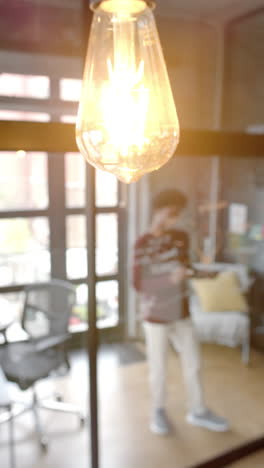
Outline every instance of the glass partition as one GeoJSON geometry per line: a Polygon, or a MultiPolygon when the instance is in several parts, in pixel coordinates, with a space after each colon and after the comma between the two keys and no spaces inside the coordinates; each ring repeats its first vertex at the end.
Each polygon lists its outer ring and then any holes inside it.
{"type": "Polygon", "coordinates": [[[255,438],[262,434],[264,325],[262,305],[264,286],[263,265],[264,225],[263,210],[264,196],[262,174],[264,170],[264,161],[255,158],[178,156],[158,172],[150,175],[129,189],[128,215],[128,257],[125,267],[128,278],[128,300],[125,318],[128,337],[121,343],[101,347],[99,353],[99,368],[101,431],[101,466],[106,467],[110,459],[116,465],[157,467],[163,464],[170,467],[193,467],[255,438]],[[176,245],[168,245],[170,238],[168,229],[163,236],[160,221],[153,211],[152,200],[165,190],[178,190],[186,197],[187,203],[174,219],[169,219],[169,226],[181,240],[183,231],[189,237],[189,246],[185,259],[188,264],[188,292],[189,318],[184,318],[177,312],[179,292],[176,279],[177,261],[172,264],[169,255],[176,255],[176,245]],[[107,365],[111,370],[112,379],[109,383],[107,365]]]}
{"type": "MultiPolygon", "coordinates": [[[[181,131],[181,145],[191,144],[197,155],[178,152],[171,162],[127,189],[108,174],[96,170],[94,191],[90,169],[80,154],[64,147],[65,136],[75,122],[81,84],[83,25],[81,1],[17,1],[0,3],[0,35],[4,49],[0,50],[0,95],[1,99],[0,120],[33,121],[48,122],[65,122],[62,134],[56,125],[56,144],[63,149],[54,154],[54,133],[39,142],[39,151],[29,152],[19,146],[22,136],[12,126],[12,139],[17,151],[5,151],[8,123],[1,124],[0,161],[0,367],[4,356],[5,337],[12,343],[12,355],[19,361],[23,342],[30,340],[22,324],[26,287],[53,280],[68,281],[75,293],[67,319],[69,338],[62,353],[66,360],[36,385],[40,397],[52,396],[54,405],[59,402],[68,403],[87,415],[86,421],[73,415],[41,411],[40,418],[48,437],[48,451],[39,444],[32,414],[28,413],[15,420],[15,449],[18,468],[73,468],[98,467],[94,457],[96,450],[95,386],[98,381],[99,468],[161,468],[192,468],[263,435],[264,267],[264,156],[263,140],[251,140],[259,155],[245,151],[246,132],[263,134],[263,72],[262,68],[263,10],[239,22],[233,21],[221,32],[216,23],[228,10],[195,6],[191,16],[177,17],[173,5],[158,5],[157,15],[173,91],[182,128],[211,129],[217,127],[245,133],[237,134],[181,131]],[[186,199],[185,206],[170,213],[165,236],[157,219],[153,222],[153,199],[166,189],[180,191],[186,199]],[[95,272],[87,261],[95,228],[95,272]],[[186,268],[179,273],[179,252],[182,248],[186,268]],[[234,153],[229,148],[237,138],[242,142],[234,153]],[[88,306],[93,293],[95,288],[95,311],[88,306]],[[88,328],[91,317],[95,319],[97,332],[88,328]],[[205,150],[218,138],[211,155],[205,150]]],[[[9,429],[6,423],[0,426],[0,466],[9,467],[9,429]]],[[[12,402],[30,401],[31,391],[19,388],[9,376],[12,402]]],[[[233,464],[240,467],[263,466],[261,450],[257,456],[233,464]]],[[[42,331],[44,321],[36,305],[31,312],[42,331]]]]}

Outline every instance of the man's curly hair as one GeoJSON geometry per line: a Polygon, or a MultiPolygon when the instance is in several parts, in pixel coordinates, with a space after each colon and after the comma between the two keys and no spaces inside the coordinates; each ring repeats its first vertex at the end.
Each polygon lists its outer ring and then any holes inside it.
{"type": "Polygon", "coordinates": [[[170,207],[175,208],[175,210],[179,213],[186,207],[187,203],[187,197],[181,191],[174,189],[169,189],[162,191],[154,196],[152,203],[152,208],[153,212],[154,212],[160,209],[170,207]]]}

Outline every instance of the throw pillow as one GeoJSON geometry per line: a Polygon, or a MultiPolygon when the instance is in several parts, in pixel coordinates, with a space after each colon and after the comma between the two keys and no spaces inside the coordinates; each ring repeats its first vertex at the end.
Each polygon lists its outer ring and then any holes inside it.
{"type": "Polygon", "coordinates": [[[206,312],[233,311],[247,312],[248,308],[247,303],[241,291],[236,273],[229,271],[218,273],[216,278],[196,279],[192,279],[192,286],[200,301],[202,309],[206,312]]]}

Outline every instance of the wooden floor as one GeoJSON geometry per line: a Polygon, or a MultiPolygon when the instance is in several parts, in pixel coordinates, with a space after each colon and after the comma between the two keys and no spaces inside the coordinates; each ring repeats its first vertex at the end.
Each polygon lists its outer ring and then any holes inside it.
{"type": "Polygon", "coordinates": [[[263,468],[264,466],[264,451],[262,451],[260,452],[255,454],[251,456],[247,457],[240,461],[231,465],[230,464],[230,468],[263,468]]]}
{"type": "MultiPolygon", "coordinates": [[[[224,434],[214,433],[187,425],[185,421],[185,406],[184,389],[178,357],[171,351],[169,362],[169,382],[168,411],[174,425],[174,434],[168,437],[155,436],[149,432],[148,425],[149,406],[146,361],[141,361],[120,366],[118,355],[109,344],[109,349],[102,354],[99,360],[100,417],[100,468],[178,468],[189,467],[196,463],[211,457],[252,438],[260,436],[264,431],[264,356],[253,350],[250,367],[247,367],[241,363],[239,351],[224,347],[210,346],[203,346],[204,383],[208,405],[220,414],[229,418],[231,425],[231,431],[224,434]]],[[[63,416],[44,413],[43,420],[48,430],[50,441],[49,452],[43,456],[40,452],[35,438],[31,415],[21,417],[16,423],[16,452],[18,460],[17,468],[89,468],[89,437],[87,429],[80,429],[75,418],[71,416],[63,416]]],[[[73,360],[71,377],[66,377],[46,382],[40,385],[40,392],[44,394],[53,389],[61,390],[67,399],[83,407],[87,400],[87,363],[83,355],[77,355],[73,360]]],[[[0,429],[0,468],[8,468],[7,431],[3,425],[0,429]]],[[[234,468],[247,468],[264,467],[264,454],[260,453],[233,465],[234,468]]],[[[13,398],[18,396],[18,391],[12,387],[13,398]]]]}

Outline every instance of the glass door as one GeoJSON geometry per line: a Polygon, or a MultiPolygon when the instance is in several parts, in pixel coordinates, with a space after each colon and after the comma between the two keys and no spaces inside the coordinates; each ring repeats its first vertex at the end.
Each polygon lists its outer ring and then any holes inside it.
{"type": "MultiPolygon", "coordinates": [[[[119,201],[120,197],[118,184],[115,177],[96,170],[95,185],[95,205],[96,255],[95,267],[97,306],[97,325],[104,334],[116,334],[117,329],[121,330],[121,316],[119,296],[120,286],[120,272],[119,266],[121,262],[120,255],[120,234],[120,212],[119,201]]],[[[79,153],[65,153],[65,216],[66,238],[66,273],[67,279],[75,283],[77,290],[77,302],[71,322],[72,330],[85,330],[87,326],[87,302],[88,298],[87,279],[88,273],[86,235],[86,210],[85,203],[86,195],[84,191],[88,191],[87,196],[89,197],[89,187],[86,188],[86,176],[87,166],[85,161],[79,153]]]]}

